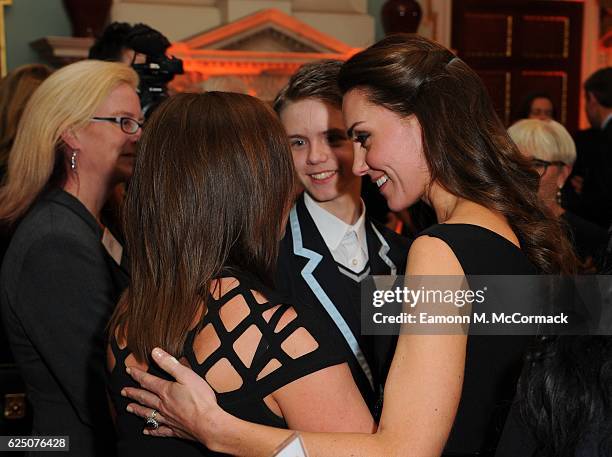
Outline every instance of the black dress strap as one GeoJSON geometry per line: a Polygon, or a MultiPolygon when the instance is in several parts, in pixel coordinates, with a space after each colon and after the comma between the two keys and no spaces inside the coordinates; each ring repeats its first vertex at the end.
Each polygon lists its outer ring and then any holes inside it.
{"type": "Polygon", "coordinates": [[[466,275],[510,275],[517,274],[522,275],[537,274],[537,269],[520,249],[510,241],[497,233],[481,226],[470,224],[437,224],[421,232],[420,236],[429,236],[441,239],[451,248],[462,267],[466,275]]]}

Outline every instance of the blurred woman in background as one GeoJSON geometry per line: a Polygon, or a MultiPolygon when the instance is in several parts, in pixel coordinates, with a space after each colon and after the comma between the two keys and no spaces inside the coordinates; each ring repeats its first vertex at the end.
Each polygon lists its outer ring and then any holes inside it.
{"type": "Polygon", "coordinates": [[[529,94],[523,99],[516,117],[517,120],[524,119],[530,119],[551,120],[556,118],[556,110],[551,96],[543,92],[534,92],[529,94]]]}
{"type": "Polygon", "coordinates": [[[31,96],[41,83],[54,71],[46,65],[38,64],[22,65],[12,71],[0,81],[0,180],[5,175],[9,152],[12,147],[20,120],[26,105],[31,96]]]}
{"type": "MultiPolygon", "coordinates": [[[[13,144],[19,122],[28,101],[38,86],[52,73],[52,69],[43,64],[32,64],[19,67],[12,71],[0,81],[0,185],[5,177],[9,152],[13,144]]],[[[0,266],[10,239],[10,230],[5,226],[0,225],[0,266]]]]}

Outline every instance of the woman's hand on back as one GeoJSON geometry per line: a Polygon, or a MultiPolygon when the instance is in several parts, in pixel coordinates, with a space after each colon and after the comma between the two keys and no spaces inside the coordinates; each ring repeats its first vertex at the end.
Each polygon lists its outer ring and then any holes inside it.
{"type": "Polygon", "coordinates": [[[144,418],[150,417],[154,409],[158,412],[155,417],[160,424],[157,430],[146,430],[145,433],[155,436],[172,436],[201,441],[206,444],[208,432],[214,433],[215,428],[217,423],[215,419],[225,412],[217,405],[214,390],[199,376],[189,368],[184,366],[174,357],[156,347],[152,352],[152,358],[161,368],[173,377],[176,381],[167,381],[152,375],[135,367],[128,367],[128,372],[142,387],[142,389],[127,387],[122,390],[122,395],[137,401],[128,405],[128,411],[144,418]]]}

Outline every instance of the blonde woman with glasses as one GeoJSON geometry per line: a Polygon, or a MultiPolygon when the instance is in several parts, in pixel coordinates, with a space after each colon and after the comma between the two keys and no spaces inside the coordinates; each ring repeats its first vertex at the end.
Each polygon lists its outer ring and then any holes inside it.
{"type": "Polygon", "coordinates": [[[122,64],[97,61],[83,61],[62,68],[42,83],[27,104],[8,158],[8,172],[4,186],[0,188],[0,221],[13,227],[15,231],[5,256],[0,279],[0,297],[3,315],[14,356],[24,378],[33,408],[33,435],[69,436],[70,456],[114,455],[114,442],[105,393],[104,351],[105,327],[121,292],[127,282],[127,276],[121,266],[122,248],[102,224],[100,213],[113,188],[131,175],[135,156],[135,144],[141,133],[141,108],[137,94],[138,76],[131,68],[122,64]]]}

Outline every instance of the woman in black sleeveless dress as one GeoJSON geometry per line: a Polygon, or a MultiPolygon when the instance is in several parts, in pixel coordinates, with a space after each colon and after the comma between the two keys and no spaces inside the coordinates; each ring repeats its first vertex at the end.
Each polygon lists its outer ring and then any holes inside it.
{"type": "MultiPolygon", "coordinates": [[[[544,211],[537,199],[538,175],[517,150],[496,114],[481,79],[462,61],[440,45],[418,36],[401,34],[388,37],[347,60],[340,73],[339,84],[344,93],[343,112],[349,134],[357,144],[352,172],[368,176],[379,188],[392,211],[400,211],[421,198],[434,209],[439,222],[416,239],[409,250],[406,273],[408,282],[414,276],[451,276],[475,274],[553,274],[574,272],[575,258],[560,225],[544,211]]],[[[512,397],[522,355],[522,346],[493,335],[483,342],[463,334],[429,335],[400,335],[386,384],[382,415],[377,434],[303,434],[310,456],[393,456],[486,455],[494,449],[507,403],[512,397]]],[[[188,435],[216,449],[244,456],[267,455],[289,432],[240,422],[219,408],[206,384],[189,381],[190,372],[174,364],[163,353],[155,360],[179,382],[167,383],[136,370],[133,377],[156,396],[129,388],[128,395],[150,406],[131,405],[139,416],[150,414],[151,405],[163,411],[167,426],[155,433],[161,436],[188,435]],[[184,411],[192,411],[196,404],[199,413],[191,416],[184,411]],[[176,394],[166,395],[171,388],[176,394]]]]}
{"type": "Polygon", "coordinates": [[[292,158],[284,130],[271,109],[255,98],[240,94],[210,92],[203,94],[182,94],[171,98],[154,112],[147,124],[126,202],[126,239],[130,254],[132,281],[111,320],[108,359],[110,392],[117,418],[119,456],[213,455],[206,447],[179,439],[162,441],[142,434],[145,425],[155,427],[161,415],[151,414],[146,423],[126,410],[129,401],[120,395],[123,387],[135,384],[125,370],[137,367],[161,374],[148,355],[157,344],[168,348],[217,392],[221,406],[242,419],[272,426],[317,431],[358,431],[372,433],[375,424],[346,364],[348,356],[329,344],[328,340],[308,314],[284,303],[270,288],[278,246],[291,200],[294,179],[292,158]]]}

